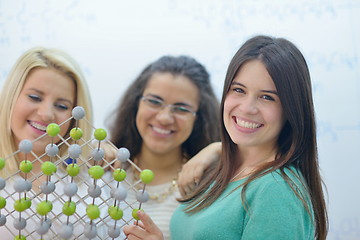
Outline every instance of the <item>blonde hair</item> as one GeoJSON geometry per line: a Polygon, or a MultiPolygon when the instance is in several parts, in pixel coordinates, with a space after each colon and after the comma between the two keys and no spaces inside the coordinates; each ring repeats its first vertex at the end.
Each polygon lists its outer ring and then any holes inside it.
{"type": "MultiPolygon", "coordinates": [[[[1,111],[0,120],[0,157],[4,158],[10,155],[17,150],[11,128],[11,118],[14,106],[29,74],[34,68],[47,68],[54,69],[65,74],[67,76],[74,81],[76,87],[75,106],[82,106],[86,112],[86,117],[92,124],[92,105],[88,88],[80,68],[73,58],[61,50],[55,49],[51,49],[40,47],[34,47],[25,52],[17,61],[10,72],[3,86],[0,96],[0,107],[1,111]]],[[[6,160],[5,168],[0,173],[1,176],[6,172],[8,176],[18,170],[18,165],[16,157],[12,157],[6,160]]],[[[92,129],[90,125],[83,122],[84,121],[79,121],[78,127],[82,129],[84,134],[84,139],[89,139],[91,135],[92,129]]],[[[59,148],[59,152],[60,156],[65,155],[66,145],[62,144],[59,148]]],[[[68,135],[71,128],[74,127],[74,121],[72,121],[66,135],[68,135]]],[[[68,142],[72,144],[73,139],[68,142]]]]}

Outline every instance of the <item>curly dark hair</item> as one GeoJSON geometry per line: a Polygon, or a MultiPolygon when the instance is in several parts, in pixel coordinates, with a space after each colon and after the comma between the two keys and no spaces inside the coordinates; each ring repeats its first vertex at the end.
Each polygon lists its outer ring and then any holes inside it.
{"type": "Polygon", "coordinates": [[[142,139],[137,129],[135,121],[138,109],[140,99],[149,80],[154,73],[169,73],[186,77],[197,86],[200,96],[199,95],[200,102],[192,132],[188,139],[182,145],[184,155],[190,158],[200,151],[203,148],[212,142],[220,140],[219,133],[219,103],[211,86],[209,74],[203,65],[196,61],[195,59],[188,56],[163,56],[146,67],[128,88],[120,101],[118,106],[110,117],[109,131],[111,134],[111,140],[117,148],[124,147],[128,148],[132,156],[136,156],[140,151],[142,143],[142,139]]]}

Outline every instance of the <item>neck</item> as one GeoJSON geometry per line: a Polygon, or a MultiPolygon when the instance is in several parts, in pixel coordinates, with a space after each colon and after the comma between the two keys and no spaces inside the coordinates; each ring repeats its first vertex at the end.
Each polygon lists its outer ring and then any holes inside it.
{"type": "Polygon", "coordinates": [[[266,149],[251,148],[241,149],[239,148],[238,154],[238,158],[240,163],[240,167],[255,168],[264,163],[267,162],[273,161],[275,158],[276,151],[274,148],[265,150],[266,149]]]}
{"type": "Polygon", "coordinates": [[[231,181],[235,181],[249,176],[250,175],[259,168],[262,164],[273,161],[275,159],[275,155],[276,151],[273,149],[267,151],[263,149],[253,148],[240,149],[239,147],[238,152],[238,162],[239,166],[237,170],[234,174],[231,180],[231,181]]]}
{"type": "Polygon", "coordinates": [[[250,163],[252,164],[248,164],[242,163],[238,168],[233,175],[233,176],[230,181],[236,181],[245,178],[249,176],[254,172],[263,164],[267,162],[271,161],[272,158],[265,158],[265,160],[261,160],[250,163]]]}

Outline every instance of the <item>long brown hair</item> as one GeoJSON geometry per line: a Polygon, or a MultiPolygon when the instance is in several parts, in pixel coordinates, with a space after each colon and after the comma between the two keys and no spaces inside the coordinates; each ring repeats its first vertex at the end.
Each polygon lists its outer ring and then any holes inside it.
{"type": "MultiPolygon", "coordinates": [[[[284,38],[274,38],[267,36],[257,36],[248,40],[235,54],[229,65],[225,80],[221,104],[221,116],[223,116],[224,108],[224,102],[233,79],[243,64],[254,59],[260,60],[264,64],[276,87],[283,109],[284,115],[287,120],[278,138],[278,148],[275,161],[269,163],[260,167],[244,182],[242,193],[242,199],[244,203],[246,188],[251,181],[270,172],[280,169],[281,174],[291,187],[291,181],[284,171],[285,167],[294,166],[304,177],[304,187],[308,192],[312,206],[307,206],[306,199],[299,194],[292,188],[308,210],[313,208],[316,228],[316,239],[325,239],[328,231],[328,221],[318,161],[315,119],[310,76],[307,64],[302,54],[294,44],[284,38]]],[[[198,189],[192,196],[182,201],[190,203],[186,209],[188,213],[196,212],[209,206],[219,197],[231,180],[238,166],[233,156],[236,156],[238,150],[236,144],[232,142],[225,128],[223,118],[221,124],[222,154],[220,163],[213,169],[212,174],[205,176],[198,189]],[[209,189],[210,184],[214,185],[209,189]]]]}

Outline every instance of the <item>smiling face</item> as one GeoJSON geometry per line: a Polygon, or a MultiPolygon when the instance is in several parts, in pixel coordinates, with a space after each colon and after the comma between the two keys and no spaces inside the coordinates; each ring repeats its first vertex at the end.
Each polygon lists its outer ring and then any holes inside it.
{"type": "MultiPolygon", "coordinates": [[[[55,70],[43,68],[36,68],[30,72],[14,106],[11,121],[11,129],[14,136],[16,147],[20,141],[26,139],[33,140],[46,132],[46,128],[48,124],[53,123],[59,124],[68,119],[71,115],[72,108],[74,107],[75,101],[75,84],[70,78],[55,70]]],[[[35,142],[33,146],[33,151],[38,154],[43,153],[46,146],[51,140],[47,137],[35,142]]],[[[60,127],[61,131],[60,134],[64,137],[70,125],[70,121],[60,127]]],[[[53,141],[57,142],[58,138],[53,141]]]]}
{"type": "MultiPolygon", "coordinates": [[[[190,113],[183,113],[179,115],[175,112],[171,112],[171,107],[167,106],[161,109],[152,108],[146,101],[140,100],[138,111],[136,117],[136,124],[139,132],[143,140],[143,144],[142,148],[146,148],[148,150],[157,154],[165,154],[175,150],[179,151],[181,145],[191,134],[196,117],[190,113]]],[[[199,104],[199,93],[197,87],[186,77],[177,75],[173,75],[170,73],[155,73],[149,80],[145,89],[144,88],[143,96],[152,98],[163,101],[166,104],[171,104],[179,106],[183,106],[196,112],[199,104]]]]}
{"type": "Polygon", "coordinates": [[[267,152],[272,151],[277,148],[277,140],[285,121],[283,114],[282,107],[275,85],[262,62],[258,60],[252,60],[244,64],[234,78],[224,101],[224,111],[223,115],[225,127],[231,139],[241,149],[254,147],[258,150],[267,152]]]}

